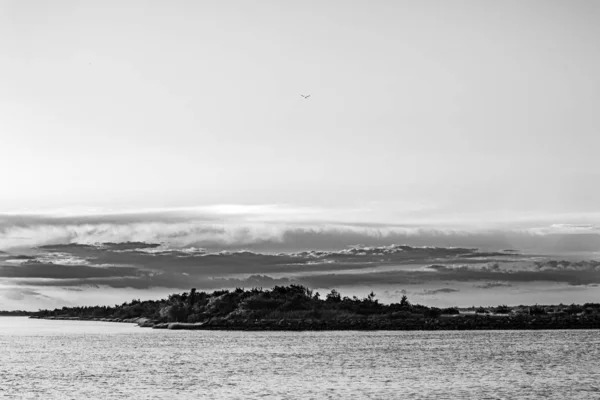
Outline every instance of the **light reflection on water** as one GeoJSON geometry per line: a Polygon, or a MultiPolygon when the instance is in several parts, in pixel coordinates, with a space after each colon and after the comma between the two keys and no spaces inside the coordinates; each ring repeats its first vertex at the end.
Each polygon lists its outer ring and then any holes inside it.
{"type": "Polygon", "coordinates": [[[242,399],[274,398],[289,399],[355,399],[360,398],[393,399],[600,399],[600,331],[481,331],[459,332],[254,332],[174,331],[143,329],[127,324],[72,321],[48,321],[0,317],[0,398],[81,399],[174,399],[183,398],[242,399]]]}

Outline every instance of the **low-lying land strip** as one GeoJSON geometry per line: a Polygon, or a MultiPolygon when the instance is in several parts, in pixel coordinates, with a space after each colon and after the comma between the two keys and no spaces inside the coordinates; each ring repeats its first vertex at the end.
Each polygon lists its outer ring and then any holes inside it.
{"type": "Polygon", "coordinates": [[[266,330],[464,330],[507,329],[600,329],[600,303],[587,303],[583,305],[527,306],[510,307],[503,305],[497,307],[462,309],[451,307],[442,309],[410,303],[405,295],[399,303],[381,304],[372,293],[363,299],[343,297],[334,289],[322,299],[320,294],[300,285],[286,286],[277,286],[270,290],[256,289],[221,290],[210,293],[192,291],[170,295],[168,299],[144,301],[135,300],[116,306],[75,307],[41,311],[33,313],[32,318],[67,320],[90,320],[114,322],[136,323],[140,326],[158,329],[189,329],[266,330]]]}

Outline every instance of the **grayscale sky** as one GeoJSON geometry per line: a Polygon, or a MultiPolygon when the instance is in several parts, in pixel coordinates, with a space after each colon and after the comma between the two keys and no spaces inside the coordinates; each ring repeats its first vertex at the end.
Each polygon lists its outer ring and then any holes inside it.
{"type": "Polygon", "coordinates": [[[9,211],[79,207],[171,207],[216,204],[292,204],[339,207],[378,204],[392,212],[432,207],[440,217],[478,211],[493,220],[500,213],[545,215],[595,212],[600,199],[598,152],[600,145],[600,45],[600,4],[593,1],[236,1],[127,1],[82,1],[28,2],[3,0],[0,15],[0,102],[2,143],[0,208],[9,211]]]}
{"type": "Polygon", "coordinates": [[[353,244],[388,245],[398,241],[417,245],[470,246],[499,250],[506,247],[547,254],[596,253],[600,250],[600,164],[597,157],[600,146],[600,1],[429,1],[279,0],[233,1],[0,1],[0,250],[22,252],[40,245],[130,240],[227,249],[256,247],[256,251],[336,250],[353,244]]]}

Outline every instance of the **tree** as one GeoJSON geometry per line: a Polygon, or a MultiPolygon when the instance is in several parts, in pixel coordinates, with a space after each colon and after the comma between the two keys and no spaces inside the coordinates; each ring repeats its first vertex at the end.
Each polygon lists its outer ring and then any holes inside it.
{"type": "Polygon", "coordinates": [[[167,308],[167,318],[168,322],[183,322],[187,321],[187,311],[185,307],[181,304],[174,304],[176,305],[172,305],[167,308]]]}
{"type": "Polygon", "coordinates": [[[341,296],[339,292],[336,291],[338,290],[332,289],[330,293],[326,295],[326,302],[333,303],[337,303],[341,302],[341,296]]]}
{"type": "Polygon", "coordinates": [[[508,314],[511,312],[511,308],[505,305],[501,305],[497,307],[496,306],[495,312],[499,314],[508,314]]]}
{"type": "Polygon", "coordinates": [[[406,295],[403,295],[401,299],[400,306],[401,307],[410,307],[410,303],[406,295]]]}
{"type": "Polygon", "coordinates": [[[376,296],[374,292],[372,290],[368,296],[367,295],[367,300],[368,302],[372,302],[376,301],[375,298],[376,296]]]}

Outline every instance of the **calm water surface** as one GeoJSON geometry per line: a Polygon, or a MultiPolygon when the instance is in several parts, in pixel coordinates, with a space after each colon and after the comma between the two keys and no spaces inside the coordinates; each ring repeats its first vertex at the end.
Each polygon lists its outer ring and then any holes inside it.
{"type": "Polygon", "coordinates": [[[172,331],[144,329],[128,324],[74,321],[46,321],[15,317],[0,317],[0,399],[187,399],[196,398],[219,399],[549,399],[600,399],[600,331],[368,332],[256,332],[172,331]]]}

